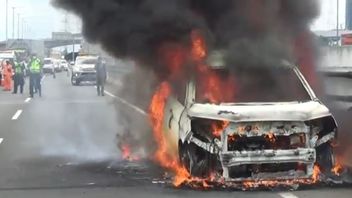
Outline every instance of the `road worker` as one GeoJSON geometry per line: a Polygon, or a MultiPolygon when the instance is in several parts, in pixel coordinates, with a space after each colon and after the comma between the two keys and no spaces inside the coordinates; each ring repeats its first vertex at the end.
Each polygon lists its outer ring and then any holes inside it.
{"type": "Polygon", "coordinates": [[[13,94],[17,94],[18,90],[18,87],[20,87],[20,93],[23,94],[24,82],[25,84],[24,77],[25,67],[23,63],[20,63],[16,61],[14,61],[14,73],[15,71],[14,78],[14,87],[13,94]]]}
{"type": "Polygon", "coordinates": [[[12,85],[12,79],[13,73],[12,66],[10,62],[11,61],[6,60],[6,62],[4,66],[3,70],[2,74],[3,72],[4,83],[3,81],[4,85],[4,89],[2,90],[7,91],[11,91],[12,85]]]}
{"type": "Polygon", "coordinates": [[[32,99],[34,96],[34,91],[38,92],[40,97],[41,97],[42,92],[41,87],[41,80],[42,68],[42,64],[39,58],[36,57],[36,55],[33,55],[29,64],[30,80],[29,86],[30,96],[32,99]]]}
{"type": "Polygon", "coordinates": [[[107,73],[105,64],[102,59],[103,58],[99,57],[96,65],[95,66],[96,71],[97,87],[97,92],[98,96],[104,96],[105,94],[104,88],[107,77],[107,73]]]}

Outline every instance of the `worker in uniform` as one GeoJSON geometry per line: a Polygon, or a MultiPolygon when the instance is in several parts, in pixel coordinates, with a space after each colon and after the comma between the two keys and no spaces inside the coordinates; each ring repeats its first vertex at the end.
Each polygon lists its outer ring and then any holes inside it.
{"type": "Polygon", "coordinates": [[[25,84],[24,77],[25,67],[23,63],[19,63],[16,61],[14,61],[14,72],[15,72],[13,80],[14,80],[14,87],[13,94],[17,94],[18,90],[18,87],[20,87],[20,93],[23,94],[24,82],[25,84]]]}
{"type": "Polygon", "coordinates": [[[11,91],[12,85],[11,86],[12,82],[12,77],[13,73],[12,66],[10,62],[10,61],[7,60],[4,66],[3,70],[3,74],[4,82],[3,80],[4,85],[4,89],[2,90],[7,91],[11,91]]]}
{"type": "Polygon", "coordinates": [[[0,87],[3,86],[3,81],[2,74],[3,66],[5,63],[6,62],[2,61],[0,63],[0,87]]]}
{"type": "Polygon", "coordinates": [[[105,95],[104,90],[104,86],[106,81],[107,75],[105,63],[103,61],[101,57],[99,57],[96,65],[95,66],[96,73],[97,87],[97,92],[98,96],[103,96],[105,95]]]}
{"type": "Polygon", "coordinates": [[[38,58],[34,55],[33,55],[29,64],[30,80],[29,87],[30,97],[33,98],[34,96],[34,91],[36,91],[38,92],[40,97],[41,97],[41,78],[42,64],[39,58],[38,58]]]}

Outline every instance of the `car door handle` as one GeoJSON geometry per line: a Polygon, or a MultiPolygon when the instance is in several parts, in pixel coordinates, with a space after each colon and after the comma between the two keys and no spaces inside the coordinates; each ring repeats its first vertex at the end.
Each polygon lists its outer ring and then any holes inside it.
{"type": "Polygon", "coordinates": [[[170,109],[170,114],[171,114],[168,124],[169,129],[171,129],[172,119],[173,121],[174,117],[173,111],[174,110],[170,109]]]}

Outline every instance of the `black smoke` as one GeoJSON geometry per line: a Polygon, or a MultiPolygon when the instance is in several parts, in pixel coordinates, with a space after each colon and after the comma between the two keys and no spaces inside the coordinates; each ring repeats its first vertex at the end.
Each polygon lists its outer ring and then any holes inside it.
{"type": "Polygon", "coordinates": [[[206,38],[211,49],[230,49],[237,59],[231,59],[232,65],[248,65],[248,60],[253,61],[249,63],[271,64],[280,58],[285,59],[290,59],[294,58],[291,47],[297,36],[303,32],[308,31],[310,23],[318,14],[318,5],[317,0],[194,0],[53,0],[54,5],[72,11],[83,19],[83,33],[89,42],[102,44],[103,48],[116,57],[133,59],[141,65],[148,67],[160,73],[169,71],[159,62],[158,50],[162,44],[173,42],[189,44],[190,34],[195,29],[201,31],[206,38]]]}
{"type": "MultiPolygon", "coordinates": [[[[138,104],[141,108],[146,109],[153,91],[159,81],[169,77],[171,72],[160,59],[160,47],[177,43],[189,48],[191,37],[191,32],[197,30],[205,37],[209,50],[227,50],[226,56],[227,64],[233,72],[249,73],[248,78],[244,76],[245,82],[257,77],[251,74],[261,74],[260,78],[269,83],[267,87],[272,91],[274,87],[269,84],[281,85],[286,83],[277,81],[277,75],[271,71],[257,72],[255,70],[243,71],[244,68],[262,67],[269,68],[274,65],[278,65],[284,59],[300,64],[307,71],[306,75],[313,75],[315,55],[309,27],[314,18],[319,14],[318,4],[317,0],[53,0],[53,5],[73,12],[83,20],[83,33],[88,42],[101,44],[105,50],[116,58],[133,60],[139,68],[135,69],[139,72],[129,75],[124,82],[123,87],[119,92],[120,96],[128,99],[131,103],[138,104]]],[[[120,111],[123,115],[120,121],[126,128],[123,134],[129,133],[128,139],[136,140],[138,147],[148,147],[152,141],[146,141],[149,132],[141,133],[146,130],[144,121],[137,125],[136,116],[129,108],[118,104],[120,111]]],[[[256,90],[247,91],[249,99],[255,99],[256,90]]],[[[186,72],[192,71],[187,68],[186,72]]],[[[288,90],[283,88],[284,93],[288,90]]]]}

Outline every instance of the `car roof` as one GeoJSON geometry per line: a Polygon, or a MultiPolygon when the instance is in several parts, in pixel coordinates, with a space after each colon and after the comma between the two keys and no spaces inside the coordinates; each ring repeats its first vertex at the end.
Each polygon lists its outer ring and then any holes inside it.
{"type": "Polygon", "coordinates": [[[77,59],[98,59],[98,56],[78,56],[77,59]]]}
{"type": "MultiPolygon", "coordinates": [[[[227,64],[226,57],[228,53],[226,50],[215,50],[211,52],[206,60],[207,65],[208,65],[213,69],[224,69],[228,67],[226,64],[227,64]]],[[[284,59],[282,61],[278,60],[278,64],[276,65],[270,65],[270,67],[277,67],[290,69],[294,69],[296,66],[289,61],[284,59]]]]}

